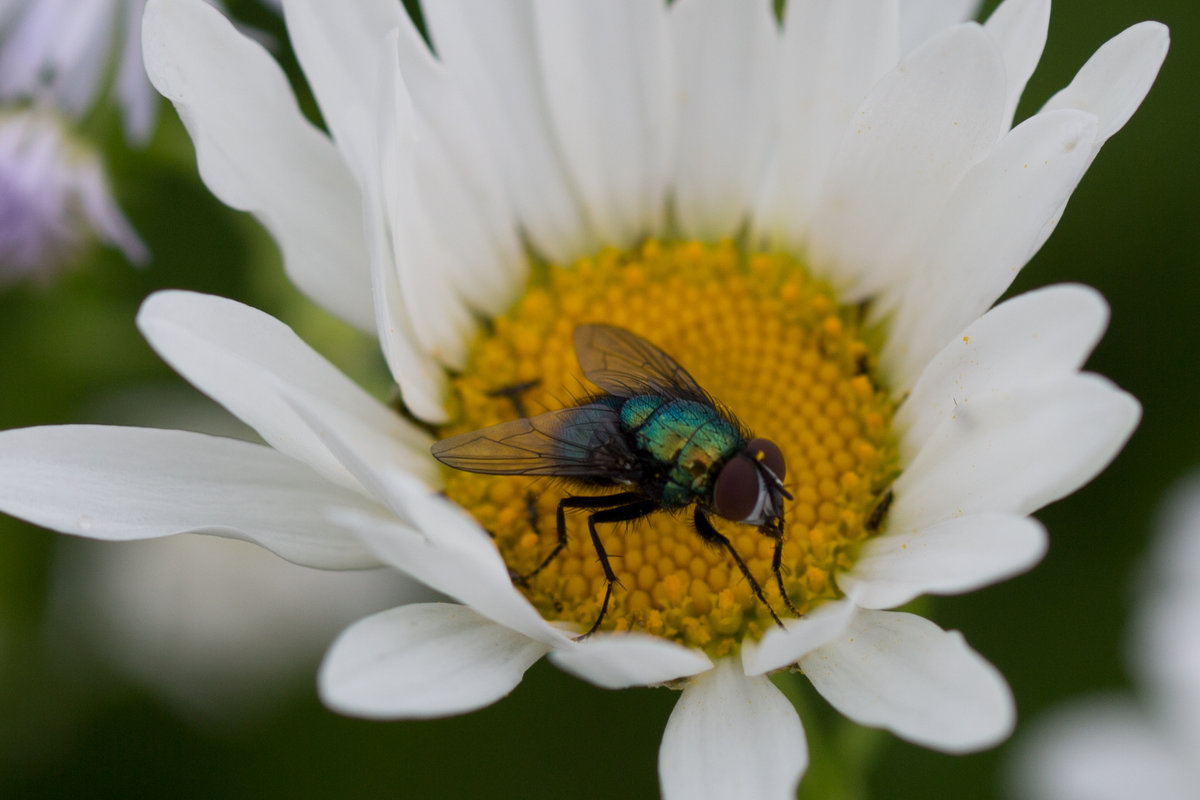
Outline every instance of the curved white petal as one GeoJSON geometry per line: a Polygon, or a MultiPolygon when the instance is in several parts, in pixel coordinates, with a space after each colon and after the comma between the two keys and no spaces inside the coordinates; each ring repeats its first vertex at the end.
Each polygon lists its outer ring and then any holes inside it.
{"type": "Polygon", "coordinates": [[[551,661],[562,670],[603,688],[616,689],[638,686],[650,686],[697,674],[712,669],[713,663],[700,651],[691,649],[662,638],[638,633],[602,634],[595,635],[573,647],[553,650],[550,654],[551,661]]]}
{"type": "Polygon", "coordinates": [[[1006,0],[990,16],[983,27],[995,39],[1005,62],[1007,78],[1007,97],[1004,120],[1005,127],[1011,126],[1020,97],[1042,54],[1047,38],[1051,5],[1050,0],[1006,0]]]}
{"type": "Polygon", "coordinates": [[[387,41],[387,58],[382,67],[378,139],[380,150],[380,177],[386,218],[391,232],[391,248],[403,302],[418,342],[425,351],[446,365],[458,369],[465,367],[468,345],[476,330],[476,321],[455,287],[454,274],[458,269],[448,264],[455,258],[436,237],[417,183],[417,154],[418,119],[400,71],[397,35],[390,35],[387,41]]]}
{"type": "Polygon", "coordinates": [[[606,245],[628,247],[661,228],[675,126],[673,95],[675,90],[666,5],[658,2],[613,3],[608,0],[533,0],[537,53],[550,123],[585,212],[606,245]]]}
{"type": "Polygon", "coordinates": [[[818,691],[839,711],[860,724],[885,728],[910,741],[949,752],[967,752],[994,746],[1009,735],[1016,719],[1012,694],[1000,673],[967,645],[959,631],[946,632],[922,617],[906,613],[860,610],[840,638],[803,658],[799,665],[818,691]]]}
{"type": "Polygon", "coordinates": [[[1037,721],[1030,732],[1020,738],[1014,760],[1013,796],[1029,800],[1126,800],[1143,797],[1159,800],[1192,800],[1196,795],[1195,762],[1172,747],[1161,732],[1151,726],[1143,713],[1125,699],[1105,698],[1054,712],[1048,717],[1037,721]]]}
{"type": "Polygon", "coordinates": [[[1093,114],[1101,121],[1095,148],[1123,127],[1146,96],[1166,56],[1170,41],[1168,28],[1159,22],[1146,21],[1132,26],[1102,45],[1080,70],[1070,84],[1052,97],[1039,113],[1060,109],[1077,109],[1093,114]]]}
{"type": "Polygon", "coordinates": [[[422,7],[436,52],[457,81],[469,106],[476,111],[485,140],[489,142],[518,216],[533,244],[549,259],[565,263],[595,249],[597,239],[581,206],[550,124],[541,79],[531,0],[496,0],[478,4],[463,0],[445,0],[422,7]]]}
{"type": "Polygon", "coordinates": [[[672,713],[665,730],[659,756],[659,772],[663,798],[693,800],[739,798],[782,800],[795,797],[796,787],[808,764],[807,746],[801,722],[793,706],[765,676],[748,677],[740,673],[735,660],[723,659],[711,670],[690,680],[672,713]]]}
{"type": "Polygon", "coordinates": [[[796,0],[787,3],[780,45],[777,110],[778,120],[775,141],[778,151],[756,211],[755,228],[774,245],[799,250],[806,239],[826,173],[851,118],[871,88],[899,59],[899,0],[867,0],[851,3],[822,0],[796,0]]]}
{"type": "Polygon", "coordinates": [[[1141,415],[1138,401],[1098,375],[1082,374],[1030,387],[1015,388],[1010,394],[960,404],[953,417],[943,422],[894,485],[895,498],[888,523],[895,531],[922,528],[949,518],[989,511],[1025,515],[1079,488],[1106,467],[1132,433],[1141,415]]]}
{"type": "Polygon", "coordinates": [[[983,587],[1023,572],[1041,560],[1048,546],[1046,530],[1033,518],[995,514],[978,514],[949,520],[924,529],[912,531],[892,530],[865,543],[851,571],[838,575],[838,587],[860,607],[874,609],[895,608],[923,594],[957,594],[983,587]]]}
{"type": "Polygon", "coordinates": [[[475,111],[469,106],[454,76],[433,55],[407,15],[393,38],[394,51],[388,56],[396,59],[416,115],[415,178],[434,235],[453,257],[449,262],[457,290],[475,309],[493,316],[508,308],[525,281],[529,265],[518,232],[516,214],[506,194],[500,173],[479,127],[475,111]]]}
{"type": "Polygon", "coordinates": [[[289,276],[313,301],[364,330],[375,329],[367,257],[364,247],[360,194],[345,163],[329,140],[303,118],[282,71],[261,46],[241,34],[216,10],[199,0],[151,0],[143,21],[143,45],[147,70],[156,88],[175,104],[194,141],[200,173],[209,189],[229,206],[254,213],[278,240],[289,276]]]}
{"type": "Polygon", "coordinates": [[[792,665],[805,655],[837,638],[844,631],[855,611],[854,603],[846,601],[830,601],[819,605],[816,609],[799,619],[786,621],[787,631],[771,628],[758,643],[748,642],[743,644],[742,657],[743,668],[746,675],[758,675],[792,665]]]}
{"type": "Polygon", "coordinates": [[[853,300],[905,282],[916,266],[896,256],[908,250],[909,239],[922,240],[935,226],[940,233],[945,226],[938,217],[963,172],[992,148],[1002,132],[1005,78],[1003,64],[990,37],[977,25],[969,24],[950,29],[921,46],[878,82],[852,118],[828,174],[811,228],[810,251],[813,268],[848,292],[844,299],[853,300]]]}
{"type": "Polygon", "coordinates": [[[448,500],[434,495],[411,478],[388,476],[388,487],[398,503],[402,504],[401,515],[412,527],[378,515],[349,510],[334,515],[334,521],[351,530],[383,560],[437,590],[459,600],[496,622],[552,647],[570,647],[576,644],[563,632],[550,626],[514,587],[508,570],[491,540],[472,518],[448,500]]]}
{"type": "Polygon", "coordinates": [[[899,0],[901,25],[901,41],[903,54],[910,52],[937,33],[949,27],[975,19],[982,0],[899,0]]]}
{"type": "Polygon", "coordinates": [[[324,520],[327,508],[379,509],[361,496],[331,484],[306,467],[262,445],[180,431],[98,426],[58,426],[12,430],[0,433],[0,511],[63,533],[107,540],[146,539],[187,532],[207,533],[254,542],[295,563],[334,570],[376,566],[380,563],[355,538],[324,520]]]}
{"type": "Polygon", "coordinates": [[[377,101],[375,94],[387,33],[401,25],[408,18],[401,4],[388,0],[362,0],[352,3],[330,3],[325,0],[286,0],[283,8],[289,39],[332,136],[342,146],[356,135],[350,130],[364,120],[358,109],[373,108],[377,101]]]}
{"type": "Polygon", "coordinates": [[[429,436],[384,407],[303,342],[289,327],[261,311],[224,298],[181,291],[164,291],[147,298],[138,316],[138,326],[156,351],[183,376],[253,428],[273,447],[306,463],[331,480],[353,489],[360,486],[293,407],[296,398],[316,398],[339,414],[352,417],[376,445],[391,455],[384,461],[432,478],[437,474],[428,455],[429,436]]]}
{"type": "MultiPolygon", "coordinates": [[[[363,189],[363,206],[366,242],[369,255],[377,333],[385,360],[406,406],[418,418],[436,424],[447,420],[444,398],[447,374],[431,355],[420,348],[414,327],[406,309],[395,262],[384,197],[382,145],[376,141],[377,124],[362,123],[350,128],[361,136],[350,144],[348,156],[365,178],[363,189]]],[[[363,109],[364,120],[369,117],[363,109]]]]}
{"type": "Polygon", "coordinates": [[[486,619],[469,608],[455,604],[433,603],[402,606],[364,618],[344,631],[334,643],[320,669],[318,683],[323,702],[335,711],[355,716],[384,719],[440,717],[472,711],[494,703],[518,685],[526,670],[548,650],[547,646],[486,619]]]}
{"type": "Polygon", "coordinates": [[[1016,388],[1062,378],[1080,369],[1104,332],[1109,316],[1107,303],[1097,291],[1087,286],[1062,284],[1038,289],[1012,298],[990,310],[947,344],[926,366],[894,418],[893,428],[901,432],[902,452],[915,454],[939,424],[955,415],[959,404],[1005,395],[1016,388]]]}
{"type": "Polygon", "coordinates": [[[1003,293],[1044,240],[1091,160],[1090,142],[1096,133],[1096,118],[1083,112],[1061,111],[1029,118],[1010,132],[987,158],[972,167],[950,195],[940,216],[941,232],[919,248],[926,251],[910,257],[922,267],[907,286],[893,322],[893,334],[882,358],[897,391],[910,384],[928,359],[978,317],[1003,293]]]}
{"type": "Polygon", "coordinates": [[[779,36],[771,1],[757,0],[749,4],[723,2],[719,0],[680,0],[672,4],[669,11],[678,85],[675,93],[679,111],[674,172],[674,206],[683,236],[711,241],[734,235],[743,223],[760,182],[774,135],[779,36]]]}

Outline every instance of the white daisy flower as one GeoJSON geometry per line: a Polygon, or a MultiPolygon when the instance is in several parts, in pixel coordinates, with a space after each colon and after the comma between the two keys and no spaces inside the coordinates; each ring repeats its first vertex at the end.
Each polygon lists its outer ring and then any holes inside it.
{"type": "Polygon", "coordinates": [[[862,14],[836,2],[793,2],[780,25],[765,0],[751,7],[714,1],[426,3],[435,56],[392,0],[284,0],[288,31],[332,135],[307,124],[271,57],[199,0],[152,0],[143,38],[150,77],[190,128],[204,181],[229,205],[254,212],[279,240],[290,276],[315,300],[354,325],[376,332],[408,413],[398,414],[364,394],[277,321],[235,302],[173,291],[149,298],[138,319],[149,341],[175,368],[257,430],[274,449],[173,432],[78,427],[17,430],[0,436],[0,508],[63,532],[118,540],[200,529],[259,542],[292,560],[333,568],[388,562],[459,602],[406,605],[356,623],[334,645],[319,676],[325,702],[347,713],[386,718],[444,716],[496,702],[539,657],[602,687],[669,684],[684,690],[664,736],[659,771],[668,797],[791,796],[808,760],[802,725],[768,674],[795,667],[848,717],[951,752],[990,746],[1010,732],[1014,705],[1004,679],[956,633],[894,608],[923,593],[961,593],[1027,569],[1045,550],[1045,531],[1026,515],[1086,483],[1115,455],[1139,419],[1138,403],[1103,378],[1078,371],[1107,324],[1104,300],[1083,286],[1049,287],[989,309],[1052,230],[1086,167],[1147,93],[1168,46],[1164,27],[1144,22],[1106,44],[1041,112],[1010,130],[1015,105],[1045,43],[1048,1],[1008,0],[983,26],[940,17],[923,4],[884,2],[862,14]],[[514,402],[495,391],[525,383],[515,400],[537,412],[587,392],[570,342],[583,322],[620,325],[660,347],[786,457],[787,525],[776,571],[772,543],[754,527],[716,520],[747,572],[725,551],[707,548],[687,519],[657,513],[628,528],[601,526],[595,539],[611,554],[618,582],[597,635],[575,640],[599,618],[610,583],[575,517],[564,552],[530,576],[554,544],[559,485],[442,469],[428,454],[433,439],[515,418],[514,402]]]}
{"type": "Polygon", "coordinates": [[[17,112],[0,112],[0,286],[25,281],[44,284],[77,259],[90,241],[97,240],[120,249],[131,262],[143,265],[148,259],[148,251],[113,199],[100,157],[86,143],[69,133],[65,121],[49,108],[17,112]]]}
{"type": "Polygon", "coordinates": [[[1099,697],[1051,712],[1021,741],[1014,760],[1014,796],[1029,800],[1104,800],[1148,796],[1163,800],[1190,800],[1200,793],[1200,629],[1195,621],[1200,611],[1200,475],[1182,482],[1169,499],[1148,569],[1143,576],[1142,601],[1134,617],[1127,658],[1143,702],[1124,696],[1099,697]]]}

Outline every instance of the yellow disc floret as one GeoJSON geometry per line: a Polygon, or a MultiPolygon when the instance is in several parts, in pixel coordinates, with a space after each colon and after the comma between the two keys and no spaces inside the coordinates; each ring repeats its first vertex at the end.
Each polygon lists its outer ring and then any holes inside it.
{"type": "MultiPolygon", "coordinates": [[[[839,305],[831,288],[809,276],[797,260],[780,254],[744,254],[731,244],[647,242],[636,252],[607,251],[567,267],[548,266],[535,277],[523,298],[472,346],[468,368],[452,380],[453,423],[438,431],[441,437],[479,429],[512,419],[570,405],[598,390],[583,378],[572,346],[576,326],[596,322],[624,327],[667,352],[756,435],[776,442],[787,461],[786,487],[793,497],[784,507],[783,582],[792,605],[803,614],[838,594],[834,574],[851,566],[860,543],[887,523],[880,510],[896,471],[896,445],[890,429],[894,405],[876,374],[874,334],[861,323],[859,307],[839,305]],[[497,394],[510,387],[521,387],[517,394],[497,394]]],[[[691,515],[663,511],[632,523],[597,526],[618,580],[601,629],[643,631],[702,648],[716,657],[732,654],[745,638],[757,639],[773,622],[726,551],[706,545],[692,526],[691,515]]],[[[529,575],[555,546],[557,503],[568,494],[596,494],[555,479],[484,475],[446,469],[446,494],[471,512],[490,533],[514,575],[529,575]]],[[[599,615],[607,584],[581,512],[567,515],[568,547],[520,588],[545,617],[587,631],[599,615]]],[[[713,517],[713,524],[730,539],[776,611],[786,611],[771,569],[774,542],[755,527],[713,517]]]]}

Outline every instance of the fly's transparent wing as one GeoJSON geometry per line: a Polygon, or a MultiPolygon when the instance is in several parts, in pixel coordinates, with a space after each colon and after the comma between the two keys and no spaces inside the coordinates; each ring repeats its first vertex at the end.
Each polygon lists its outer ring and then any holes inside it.
{"type": "Polygon", "coordinates": [[[533,417],[514,420],[476,431],[461,434],[436,442],[431,449],[432,456],[452,468],[471,472],[492,474],[548,476],[606,481],[619,481],[635,475],[637,463],[623,435],[617,410],[603,403],[590,404],[546,412],[533,417]]]}
{"type": "Polygon", "coordinates": [[[684,368],[659,348],[638,336],[622,328],[599,324],[585,324],[577,327],[574,333],[574,344],[579,363],[587,379],[607,392],[624,398],[639,394],[659,394],[708,401],[708,396],[684,368]]]}

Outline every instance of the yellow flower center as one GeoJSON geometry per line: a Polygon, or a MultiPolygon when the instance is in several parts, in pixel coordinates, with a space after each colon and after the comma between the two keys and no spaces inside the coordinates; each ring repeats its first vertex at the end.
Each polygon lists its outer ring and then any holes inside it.
{"type": "MultiPolygon", "coordinates": [[[[635,252],[606,251],[568,267],[549,266],[537,273],[524,297],[473,344],[468,368],[452,380],[452,423],[438,431],[440,437],[472,431],[517,418],[519,405],[528,416],[574,404],[599,390],[584,379],[573,348],[573,330],[582,323],[606,323],[627,329],[667,352],[756,435],[776,442],[786,459],[785,486],[794,499],[785,502],[782,581],[792,605],[802,614],[838,594],[833,575],[851,566],[860,544],[884,526],[888,487],[896,475],[897,447],[890,429],[894,403],[876,375],[876,333],[863,327],[858,307],[838,305],[829,286],[811,278],[794,258],[776,254],[744,254],[731,244],[647,242],[635,252]],[[496,392],[526,384],[515,397],[496,392]]],[[[596,525],[618,579],[600,630],[637,630],[674,639],[719,657],[732,654],[744,638],[758,639],[774,622],[727,551],[704,543],[696,531],[689,513],[658,512],[632,523],[596,525]]],[[[515,577],[532,573],[557,544],[556,510],[562,497],[605,492],[555,479],[478,474],[446,469],[446,494],[471,512],[491,534],[515,577]]],[[[587,528],[587,509],[567,512],[568,546],[538,573],[517,584],[544,617],[587,631],[599,616],[607,584],[587,528]]],[[[774,541],[755,527],[709,515],[714,525],[730,540],[778,615],[789,614],[772,571],[774,541]]]]}

